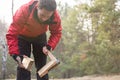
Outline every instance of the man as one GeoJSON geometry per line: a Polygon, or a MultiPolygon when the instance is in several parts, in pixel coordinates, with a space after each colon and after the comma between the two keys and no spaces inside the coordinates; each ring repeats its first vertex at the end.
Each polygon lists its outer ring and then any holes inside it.
{"type": "MultiPolygon", "coordinates": [[[[10,26],[6,35],[8,47],[9,49],[9,53],[18,64],[17,71],[17,80],[31,80],[31,76],[30,71],[25,70],[21,62],[22,62],[23,57],[26,56],[30,57],[31,53],[30,55],[31,51],[32,51],[34,58],[35,62],[35,64],[37,71],[41,68],[46,64],[46,59],[48,50],[54,50],[54,49],[59,41],[61,37],[62,32],[61,34],[62,29],[61,24],[61,20],[56,9],[56,4],[55,0],[31,0],[31,1],[21,6],[16,12],[13,17],[13,21],[10,26]],[[49,30],[51,35],[50,36],[48,40],[46,40],[46,31],[49,30]],[[31,49],[32,46],[32,50],[31,49]],[[19,60],[20,58],[20,62],[19,60]]],[[[37,78],[37,80],[48,80],[48,74],[41,78],[36,72],[37,78]]]]}

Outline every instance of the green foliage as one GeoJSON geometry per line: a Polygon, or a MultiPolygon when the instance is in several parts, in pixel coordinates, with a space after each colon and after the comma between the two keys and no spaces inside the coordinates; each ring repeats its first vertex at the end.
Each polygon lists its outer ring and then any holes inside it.
{"type": "MultiPolygon", "coordinates": [[[[117,0],[103,0],[105,1],[97,0],[93,0],[92,5],[88,6],[87,4],[84,4],[76,6],[73,8],[69,8],[65,9],[67,14],[62,18],[63,31],[63,35],[61,43],[62,49],[61,50],[59,53],[61,53],[60,56],[61,54],[60,58],[62,62],[61,66],[62,70],[60,71],[62,75],[61,77],[65,77],[81,76],[95,74],[105,74],[118,73],[120,69],[120,60],[119,62],[120,53],[119,55],[120,49],[120,45],[119,41],[120,39],[119,18],[120,14],[118,10],[117,12],[115,9],[116,7],[115,2],[116,4],[117,0]],[[87,55],[87,57],[85,59],[81,60],[80,54],[84,54],[85,52],[87,55]],[[92,25],[89,25],[85,24],[85,21],[89,21],[87,20],[91,21],[88,23],[92,25]],[[87,26],[86,30],[85,28],[84,30],[84,26],[87,26]]],[[[61,47],[58,47],[57,49],[61,48],[61,47]]],[[[55,53],[57,51],[56,49],[55,53]]]]}

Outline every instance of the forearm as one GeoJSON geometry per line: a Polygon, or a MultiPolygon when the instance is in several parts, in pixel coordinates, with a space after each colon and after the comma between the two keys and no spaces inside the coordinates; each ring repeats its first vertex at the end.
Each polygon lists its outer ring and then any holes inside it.
{"type": "Polygon", "coordinates": [[[49,39],[47,44],[50,46],[51,46],[52,50],[54,50],[56,46],[59,42],[61,38],[62,33],[61,32],[57,34],[51,34],[50,38],[49,39]]]}

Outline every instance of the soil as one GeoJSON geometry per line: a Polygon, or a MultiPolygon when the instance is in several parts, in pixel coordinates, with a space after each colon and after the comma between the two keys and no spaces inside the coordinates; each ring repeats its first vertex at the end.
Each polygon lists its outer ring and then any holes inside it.
{"type": "MultiPolygon", "coordinates": [[[[52,80],[120,80],[120,75],[115,75],[103,76],[99,76],[93,75],[95,76],[90,76],[78,77],[67,79],[49,79],[52,80]]],[[[16,80],[14,79],[4,79],[7,80],[16,80]]],[[[31,80],[35,80],[37,79],[33,79],[31,80]]]]}
{"type": "Polygon", "coordinates": [[[75,78],[65,79],[50,79],[53,80],[120,80],[120,75],[111,75],[107,76],[87,76],[75,78]]]}

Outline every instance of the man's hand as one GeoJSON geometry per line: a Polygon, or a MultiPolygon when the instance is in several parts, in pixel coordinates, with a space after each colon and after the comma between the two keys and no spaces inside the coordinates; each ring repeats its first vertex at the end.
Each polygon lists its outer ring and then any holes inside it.
{"type": "Polygon", "coordinates": [[[19,55],[18,57],[17,55],[16,59],[19,67],[24,68],[23,63],[22,65],[22,61],[19,55]]]}
{"type": "Polygon", "coordinates": [[[22,56],[14,54],[15,55],[12,55],[13,58],[17,63],[19,67],[24,68],[23,64],[22,63],[23,58],[28,56],[22,55],[22,56]]]}
{"type": "Polygon", "coordinates": [[[47,55],[49,50],[50,51],[51,51],[51,47],[48,45],[47,45],[43,47],[43,53],[47,55]]]}
{"type": "Polygon", "coordinates": [[[46,46],[44,46],[43,48],[43,52],[46,56],[48,54],[48,50],[46,46]]]}

